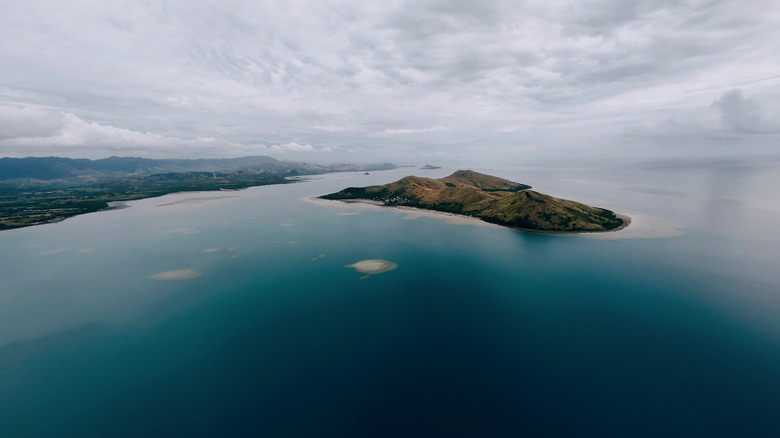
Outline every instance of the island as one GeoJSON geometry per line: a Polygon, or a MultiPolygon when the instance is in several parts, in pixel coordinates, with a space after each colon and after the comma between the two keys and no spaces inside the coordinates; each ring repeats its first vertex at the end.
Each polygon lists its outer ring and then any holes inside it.
{"type": "Polygon", "coordinates": [[[410,176],[389,184],[364,187],[350,187],[336,193],[321,196],[322,199],[347,201],[352,200],[378,202],[386,206],[404,206],[474,217],[490,223],[527,230],[550,232],[586,232],[615,231],[628,225],[629,217],[620,216],[609,210],[590,206],[573,201],[557,198],[531,190],[531,186],[469,170],[459,170],[448,176],[438,179],[410,176]]]}
{"type": "Polygon", "coordinates": [[[427,164],[419,168],[422,170],[430,170],[441,169],[441,167],[428,164],[427,164]]]}

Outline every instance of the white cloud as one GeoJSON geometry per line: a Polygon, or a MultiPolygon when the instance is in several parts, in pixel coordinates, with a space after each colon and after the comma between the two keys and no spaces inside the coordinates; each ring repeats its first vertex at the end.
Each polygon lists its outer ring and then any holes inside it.
{"type": "Polygon", "coordinates": [[[42,107],[32,106],[0,105],[0,140],[21,137],[50,136],[56,133],[61,127],[63,122],[61,116],[42,107]]]}
{"type": "Polygon", "coordinates": [[[709,105],[677,111],[674,116],[657,119],[648,119],[625,128],[621,133],[613,138],[615,144],[626,146],[638,146],[644,149],[654,145],[658,149],[696,154],[704,153],[776,153],[780,140],[780,124],[777,119],[766,115],[762,109],[761,100],[756,95],[747,97],[738,88],[725,92],[709,105]]]}
{"type": "Polygon", "coordinates": [[[738,132],[753,133],[764,133],[776,131],[780,128],[777,122],[766,119],[762,111],[761,106],[756,97],[745,97],[741,89],[734,89],[722,95],[720,98],[713,102],[712,106],[718,109],[721,113],[721,120],[724,126],[738,132]]]}
{"type": "Polygon", "coordinates": [[[505,156],[573,144],[583,146],[652,120],[685,122],[686,118],[722,97],[716,108],[729,135],[744,136],[743,147],[749,147],[756,133],[774,129],[769,117],[780,95],[780,4],[771,0],[691,0],[673,1],[575,0],[383,2],[336,1],[255,2],[250,0],[139,2],[120,0],[68,3],[52,0],[5,3],[0,25],[0,51],[0,139],[0,155],[20,152],[26,146],[32,154],[49,153],[55,145],[71,154],[126,154],[237,155],[251,151],[306,154],[331,149],[334,159],[343,159],[348,149],[365,158],[409,160],[412,156],[445,151],[465,158],[471,154],[505,156]],[[723,95],[736,87],[744,90],[741,95],[723,95]],[[754,106],[754,96],[761,96],[764,107],[754,106]]]}
{"type": "Polygon", "coordinates": [[[395,129],[386,129],[381,133],[386,134],[413,134],[431,132],[446,132],[450,130],[446,127],[440,126],[433,126],[435,127],[413,129],[409,128],[395,129]]]}
{"type": "Polygon", "coordinates": [[[62,113],[58,114],[41,107],[18,107],[6,106],[0,108],[0,130],[6,138],[0,138],[0,147],[8,156],[47,155],[57,155],[87,157],[95,156],[95,151],[125,151],[153,156],[178,156],[189,153],[193,153],[199,156],[232,156],[237,152],[241,155],[286,153],[291,152],[331,152],[331,148],[325,148],[291,142],[270,145],[258,144],[243,145],[211,137],[185,138],[172,137],[149,132],[144,132],[93,122],[88,122],[71,113],[62,113]]]}
{"type": "Polygon", "coordinates": [[[278,145],[274,145],[270,147],[272,150],[293,151],[310,151],[314,150],[314,147],[308,144],[304,145],[299,144],[294,142],[278,145]]]}
{"type": "Polygon", "coordinates": [[[21,120],[20,129],[4,131],[7,135],[0,141],[0,145],[7,146],[14,145],[36,147],[75,147],[95,145],[116,146],[146,146],[163,145],[181,140],[147,132],[140,132],[98,123],[85,121],[71,113],[54,114],[42,108],[28,107],[15,111],[0,111],[0,123],[7,124],[14,124],[21,120]],[[10,112],[12,117],[7,117],[10,112]]]}
{"type": "Polygon", "coordinates": [[[316,126],[312,126],[312,129],[321,131],[334,132],[340,132],[353,130],[354,128],[349,126],[329,125],[314,125],[316,126]]]}
{"type": "Polygon", "coordinates": [[[271,146],[261,145],[254,145],[257,149],[267,151],[272,153],[301,152],[332,152],[332,149],[327,147],[315,147],[309,144],[300,144],[296,142],[288,142],[288,143],[269,145],[271,146]]]}

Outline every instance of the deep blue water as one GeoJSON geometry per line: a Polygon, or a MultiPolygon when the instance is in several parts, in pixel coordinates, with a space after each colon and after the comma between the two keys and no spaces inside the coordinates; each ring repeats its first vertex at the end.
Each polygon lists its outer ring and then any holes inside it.
{"type": "Polygon", "coordinates": [[[780,436],[780,238],[773,228],[780,224],[780,201],[769,188],[779,177],[777,162],[727,162],[605,165],[577,168],[533,166],[486,169],[558,196],[566,196],[637,215],[637,229],[663,231],[668,237],[600,240],[580,237],[539,235],[488,227],[449,224],[427,217],[410,220],[397,211],[306,202],[304,198],[350,186],[389,182],[410,173],[440,177],[454,169],[426,172],[407,169],[363,175],[335,174],[292,185],[261,187],[233,193],[187,193],[133,202],[128,209],[89,214],[57,224],[0,232],[0,436],[290,436],[387,437],[394,436],[780,436]],[[398,263],[398,269],[365,279],[344,265],[376,257],[398,263]],[[154,281],[148,276],[173,269],[195,269],[203,275],[188,280],[154,281]],[[180,203],[218,196],[237,197],[180,203]]]}

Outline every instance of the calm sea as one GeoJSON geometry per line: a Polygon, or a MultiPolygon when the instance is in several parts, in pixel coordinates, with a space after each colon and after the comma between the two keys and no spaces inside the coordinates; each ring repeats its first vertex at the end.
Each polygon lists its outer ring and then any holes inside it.
{"type": "Polygon", "coordinates": [[[0,437],[136,437],[145,436],[382,437],[638,436],[780,437],[780,160],[725,159],[698,161],[525,164],[478,170],[532,185],[540,191],[605,207],[633,216],[634,224],[623,232],[585,237],[539,235],[427,217],[377,207],[306,201],[310,197],[352,186],[387,183],[409,174],[442,177],[456,169],[426,171],[410,168],[364,174],[330,174],[291,185],[259,187],[236,192],[183,193],[129,203],[129,208],[84,215],[55,224],[0,232],[0,437]],[[367,278],[344,266],[365,259],[387,259],[399,268],[367,278]]]}

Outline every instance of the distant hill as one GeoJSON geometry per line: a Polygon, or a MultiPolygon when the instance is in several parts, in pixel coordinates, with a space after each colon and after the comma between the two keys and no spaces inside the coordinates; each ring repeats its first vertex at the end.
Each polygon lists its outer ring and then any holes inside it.
{"type": "Polygon", "coordinates": [[[162,173],[167,172],[212,171],[229,170],[238,168],[279,163],[276,159],[264,156],[256,156],[243,158],[223,159],[152,159],[133,157],[113,157],[95,160],[52,157],[0,158],[0,180],[19,179],[33,179],[46,181],[84,177],[94,177],[162,173]]]}
{"type": "Polygon", "coordinates": [[[351,187],[321,198],[336,200],[365,199],[379,201],[388,206],[408,206],[477,217],[488,222],[519,228],[544,231],[608,231],[624,225],[624,221],[611,211],[557,198],[530,190],[531,186],[468,170],[460,170],[447,177],[436,179],[410,176],[390,184],[360,188],[351,187]]]}
{"type": "Polygon", "coordinates": [[[131,176],[140,176],[167,173],[192,172],[214,172],[246,169],[277,176],[290,175],[314,174],[338,171],[358,171],[391,169],[395,167],[391,164],[361,165],[337,164],[325,165],[297,162],[286,162],[265,156],[251,156],[247,157],[223,159],[153,159],[133,157],[113,157],[95,160],[52,157],[0,158],[0,182],[9,182],[13,185],[35,185],[51,183],[63,183],[67,184],[92,182],[131,176]]]}

